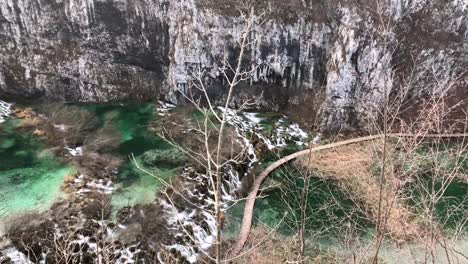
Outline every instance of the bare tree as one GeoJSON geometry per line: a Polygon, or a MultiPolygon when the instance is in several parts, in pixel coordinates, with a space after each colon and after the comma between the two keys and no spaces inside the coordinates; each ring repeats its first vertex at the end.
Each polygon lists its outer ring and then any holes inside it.
{"type": "MultiPolygon", "coordinates": [[[[167,188],[163,193],[165,203],[170,207],[176,208],[177,199],[189,204],[198,210],[213,215],[216,221],[214,249],[214,256],[204,250],[202,246],[198,245],[199,250],[206,258],[217,263],[227,260],[222,251],[222,229],[226,211],[235,200],[223,198],[226,194],[226,185],[234,167],[242,163],[246,158],[246,145],[239,148],[234,147],[239,144],[236,136],[227,136],[229,122],[232,117],[229,113],[240,111],[252,102],[247,102],[236,109],[231,109],[234,94],[237,87],[241,84],[250,81],[258,66],[246,59],[249,50],[257,41],[254,32],[256,27],[261,23],[262,15],[257,14],[253,4],[246,4],[240,11],[240,22],[242,29],[239,36],[229,32],[225,33],[234,39],[233,46],[239,51],[235,54],[230,54],[226,46],[222,59],[216,69],[217,74],[222,79],[221,83],[227,85],[227,94],[220,108],[209,94],[210,84],[213,77],[210,73],[197,64],[191,70],[186,87],[179,88],[178,91],[203,117],[196,120],[196,127],[191,128],[191,132],[199,144],[194,148],[184,146],[172,139],[169,128],[160,135],[194,161],[196,166],[201,168],[206,177],[202,176],[207,182],[207,192],[213,197],[214,203],[213,208],[202,208],[191,200],[188,196],[168,182],[161,179],[156,175],[139,167],[141,169],[157,178],[165,184],[167,188]],[[233,65],[229,59],[232,55],[236,58],[233,65]]],[[[192,242],[197,242],[191,231],[186,229],[181,221],[177,221],[180,229],[192,242]]],[[[199,175],[197,171],[192,174],[199,175]]],[[[204,199],[211,199],[209,196],[204,199]]]]}

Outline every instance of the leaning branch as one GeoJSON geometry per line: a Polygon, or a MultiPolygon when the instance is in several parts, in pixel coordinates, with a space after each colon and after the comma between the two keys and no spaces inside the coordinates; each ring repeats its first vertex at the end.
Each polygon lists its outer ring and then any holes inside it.
{"type": "MultiPolygon", "coordinates": [[[[301,156],[308,155],[311,153],[347,145],[384,138],[384,134],[377,134],[379,135],[374,135],[346,140],[299,151],[284,157],[278,160],[267,167],[255,180],[252,190],[246,199],[246,202],[242,224],[238,239],[230,255],[235,256],[239,254],[248,238],[251,228],[254,207],[257,195],[262,183],[267,177],[272,172],[282,165],[301,156]]],[[[424,138],[463,138],[468,137],[468,133],[446,134],[420,134],[422,135],[407,133],[391,133],[386,135],[386,137],[397,138],[409,137],[424,138]]]]}

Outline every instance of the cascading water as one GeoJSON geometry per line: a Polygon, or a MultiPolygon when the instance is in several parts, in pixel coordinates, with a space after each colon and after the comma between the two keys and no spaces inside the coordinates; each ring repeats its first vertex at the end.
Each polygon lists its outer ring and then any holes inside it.
{"type": "MultiPolygon", "coordinates": [[[[196,263],[201,252],[206,253],[216,241],[216,224],[214,191],[210,189],[211,179],[206,174],[200,173],[190,167],[185,169],[182,175],[184,183],[184,188],[178,192],[184,199],[193,203],[189,208],[185,206],[180,208],[168,198],[161,198],[159,202],[166,214],[167,225],[175,240],[174,244],[166,245],[166,249],[181,256],[191,263],[196,263]]],[[[246,149],[248,156],[248,169],[250,170],[259,160],[255,152],[255,148],[250,139],[253,133],[270,150],[287,146],[289,142],[299,146],[307,145],[308,134],[295,123],[290,124],[284,116],[276,120],[272,133],[268,137],[262,127],[262,122],[267,121],[260,114],[251,112],[240,112],[227,108],[227,122],[234,127],[240,142],[246,149]]],[[[239,174],[230,164],[224,168],[222,190],[222,195],[223,212],[225,212],[236,197],[235,193],[241,186],[239,174]]],[[[221,106],[220,111],[225,110],[221,106]]]]}
{"type": "MultiPolygon", "coordinates": [[[[180,208],[167,197],[161,198],[160,203],[166,214],[166,220],[170,231],[175,239],[175,243],[171,245],[165,245],[168,250],[177,252],[189,262],[195,264],[201,252],[207,252],[216,241],[216,232],[215,199],[214,192],[210,188],[210,178],[203,173],[199,173],[190,167],[185,169],[182,175],[184,182],[184,189],[178,192],[188,201],[193,201],[190,208],[186,207],[180,208]]],[[[229,165],[224,169],[221,195],[223,211],[226,211],[240,185],[239,174],[229,165]]]]}
{"type": "MultiPolygon", "coordinates": [[[[204,172],[191,167],[186,167],[180,176],[181,183],[176,191],[183,197],[184,202],[175,202],[162,195],[157,198],[156,202],[162,210],[170,239],[166,239],[162,247],[190,263],[196,263],[203,254],[210,250],[216,241],[216,224],[215,201],[211,178],[204,172]]],[[[253,135],[270,150],[293,145],[302,146],[307,144],[307,133],[301,130],[298,125],[289,123],[286,117],[276,115],[272,121],[261,113],[245,112],[240,112],[228,109],[228,122],[236,132],[240,143],[247,151],[246,165],[248,170],[259,163],[255,147],[251,140],[253,135]],[[273,124],[271,131],[264,127],[273,124]]],[[[92,193],[108,195],[114,195],[118,187],[111,181],[107,179],[97,179],[81,174],[76,174],[76,178],[70,183],[69,190],[80,199],[84,199],[92,193]]],[[[242,175],[234,165],[226,165],[222,171],[223,178],[221,188],[222,210],[225,214],[236,198],[236,192],[240,189],[242,175]]],[[[136,254],[143,249],[140,243],[126,245],[129,247],[116,249],[114,254],[121,256],[115,259],[116,263],[132,263],[137,258],[136,254]],[[130,254],[124,254],[127,250],[130,254]]],[[[91,236],[75,237],[72,243],[86,248],[86,254],[96,254],[96,247],[91,236]]],[[[128,228],[128,224],[119,222],[103,235],[103,239],[113,241],[116,234],[120,234],[128,228]]],[[[160,102],[157,112],[159,116],[171,116],[171,110],[176,106],[160,102]]],[[[66,147],[67,157],[74,158],[83,154],[85,148],[78,147],[74,149],[66,147]]],[[[11,104],[1,102],[3,121],[11,112],[11,104]]],[[[125,134],[125,140],[130,140],[134,137],[125,134]]],[[[135,150],[135,145],[129,147],[132,154],[135,150]]],[[[64,126],[59,126],[55,128],[62,131],[64,126]]],[[[112,222],[99,224],[110,224],[112,222]]]]}
{"type": "Polygon", "coordinates": [[[12,110],[12,104],[5,102],[1,100],[0,101],[0,123],[3,123],[10,114],[11,114],[12,110]]]}

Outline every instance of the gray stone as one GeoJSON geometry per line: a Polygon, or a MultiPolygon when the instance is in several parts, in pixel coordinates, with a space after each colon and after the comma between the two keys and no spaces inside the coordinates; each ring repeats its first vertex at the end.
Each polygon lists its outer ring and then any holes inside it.
{"type": "MultiPolygon", "coordinates": [[[[69,102],[95,102],[163,99],[178,103],[182,101],[176,90],[180,88],[186,89],[191,69],[201,68],[207,71],[213,94],[222,98],[223,91],[217,66],[227,50],[231,57],[235,57],[234,41],[239,38],[243,25],[234,2],[213,0],[2,0],[0,6],[0,97],[16,99],[46,97],[69,102]]],[[[373,1],[342,0],[322,1],[301,0],[279,1],[258,1],[261,10],[265,12],[265,21],[255,29],[251,37],[259,39],[247,52],[246,64],[260,67],[251,82],[240,86],[233,101],[235,105],[263,93],[259,106],[279,110],[291,105],[302,106],[307,95],[325,91],[325,102],[319,114],[321,131],[355,130],[368,126],[370,120],[375,119],[387,96],[401,85],[407,76],[417,76],[418,82],[413,83],[409,97],[434,93],[433,79],[427,73],[429,68],[438,79],[458,75],[468,66],[468,3],[463,0],[386,0],[379,6],[373,1]],[[380,7],[382,17],[375,14],[380,7]]],[[[463,96],[467,96],[466,72],[459,86],[463,96]]]]}

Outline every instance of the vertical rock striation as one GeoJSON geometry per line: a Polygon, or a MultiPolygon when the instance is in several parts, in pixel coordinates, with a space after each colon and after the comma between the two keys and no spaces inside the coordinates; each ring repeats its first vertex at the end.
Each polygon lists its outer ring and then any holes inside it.
{"type": "Polygon", "coordinates": [[[139,99],[154,95],[163,77],[163,67],[168,64],[168,25],[157,16],[152,1],[107,1],[82,0],[7,0],[0,3],[0,85],[0,90],[4,95],[14,97],[29,97],[44,96],[69,101],[108,101],[129,98],[139,99]]]}
{"type": "MultiPolygon", "coordinates": [[[[259,40],[249,48],[245,67],[254,66],[258,68],[251,82],[240,87],[235,98],[235,104],[263,93],[259,106],[282,110],[291,105],[305,109],[318,94],[325,93],[325,99],[319,115],[320,126],[323,131],[355,130],[367,126],[385,102],[386,97],[410,78],[416,80],[407,98],[423,97],[441,89],[429,84],[435,80],[458,76],[461,80],[456,86],[462,98],[467,96],[466,75],[461,75],[468,65],[468,3],[463,0],[415,0],[358,1],[353,0],[313,1],[307,0],[279,1],[258,1],[259,13],[264,13],[264,22],[256,27],[250,38],[259,40]]],[[[109,101],[133,99],[142,100],[158,98],[178,102],[182,101],[175,89],[187,89],[190,70],[201,69],[206,71],[216,96],[222,96],[223,88],[217,67],[227,50],[228,58],[235,57],[236,51],[234,43],[241,33],[243,25],[235,3],[218,0],[4,0],[0,4],[0,95],[15,98],[42,96],[67,101],[109,101]]]]}

